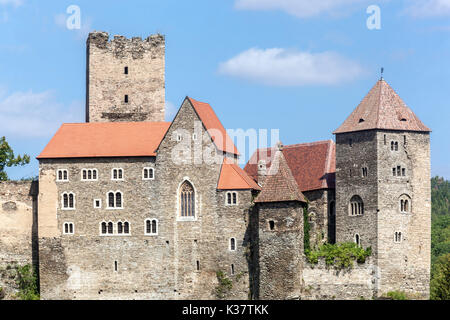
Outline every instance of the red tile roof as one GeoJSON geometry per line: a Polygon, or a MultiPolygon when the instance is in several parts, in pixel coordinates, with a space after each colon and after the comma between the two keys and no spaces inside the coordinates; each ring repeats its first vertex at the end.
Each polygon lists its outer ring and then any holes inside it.
{"type": "Polygon", "coordinates": [[[169,127],[170,122],[107,122],[103,123],[91,123],[63,124],[44,149],[37,159],[66,158],[105,157],[129,157],[156,156],[155,151],[169,127]]]}
{"type": "Polygon", "coordinates": [[[297,201],[306,202],[306,199],[300,190],[284,156],[282,151],[278,150],[274,152],[274,156],[271,167],[268,171],[261,191],[255,200],[255,203],[270,202],[274,202],[297,201]]]}
{"type": "MultiPolygon", "coordinates": [[[[284,146],[282,152],[291,171],[299,187],[302,192],[323,189],[335,188],[335,143],[331,140],[318,142],[292,145],[284,146]]],[[[267,148],[265,149],[258,149],[252,156],[244,169],[256,182],[258,178],[258,172],[257,165],[260,160],[265,160],[267,169],[271,166],[275,148],[267,148]]]]}
{"type": "Polygon", "coordinates": [[[261,190],[257,183],[242,169],[236,164],[232,161],[225,157],[222,166],[221,171],[217,188],[219,190],[245,190],[250,189],[257,190],[261,190]]]}
{"type": "Polygon", "coordinates": [[[333,132],[335,134],[365,130],[378,129],[409,131],[417,131],[430,132],[431,130],[423,124],[417,116],[413,112],[403,101],[386,81],[380,79],[358,106],[337,130],[333,132]]]}
{"type": "Polygon", "coordinates": [[[206,129],[209,133],[211,135],[212,139],[219,150],[228,153],[232,154],[239,155],[238,150],[224,128],[211,106],[207,103],[197,101],[192,98],[188,97],[188,98],[206,129]]]}

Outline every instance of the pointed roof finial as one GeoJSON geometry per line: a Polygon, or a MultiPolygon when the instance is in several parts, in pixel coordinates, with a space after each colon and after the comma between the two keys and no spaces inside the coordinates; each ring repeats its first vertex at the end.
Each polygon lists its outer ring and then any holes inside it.
{"type": "Polygon", "coordinates": [[[276,147],[278,151],[282,151],[283,149],[283,145],[281,141],[278,141],[277,145],[276,146],[276,147]]]}
{"type": "Polygon", "coordinates": [[[384,67],[381,67],[381,80],[383,80],[384,67]]]}

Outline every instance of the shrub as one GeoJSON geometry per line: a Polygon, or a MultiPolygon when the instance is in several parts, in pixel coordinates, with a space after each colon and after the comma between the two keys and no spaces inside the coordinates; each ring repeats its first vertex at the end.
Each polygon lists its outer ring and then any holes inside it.
{"type": "Polygon", "coordinates": [[[320,257],[324,257],[327,266],[334,266],[338,268],[351,268],[353,265],[353,261],[355,260],[359,263],[364,263],[368,257],[372,254],[371,248],[364,249],[358,246],[354,243],[350,243],[330,244],[322,244],[317,250],[306,250],[305,253],[307,257],[308,262],[312,264],[317,264],[320,257]]]}
{"type": "Polygon", "coordinates": [[[23,266],[17,266],[17,277],[18,277],[16,281],[19,286],[19,291],[17,295],[19,299],[24,300],[39,300],[40,298],[39,293],[37,287],[37,278],[30,265],[23,266]]]}
{"type": "Polygon", "coordinates": [[[391,298],[393,300],[407,300],[407,294],[401,291],[391,291],[387,293],[387,297],[391,298]]]}
{"type": "Polygon", "coordinates": [[[217,271],[216,274],[218,281],[218,285],[216,288],[216,294],[217,298],[222,299],[223,299],[228,292],[232,289],[233,285],[231,280],[225,276],[224,272],[222,271],[217,271]]]}

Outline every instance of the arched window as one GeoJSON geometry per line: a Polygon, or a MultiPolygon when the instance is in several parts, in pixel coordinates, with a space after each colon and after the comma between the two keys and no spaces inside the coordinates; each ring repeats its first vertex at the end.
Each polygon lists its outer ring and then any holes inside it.
{"type": "Polygon", "coordinates": [[[114,231],[113,224],[112,222],[111,222],[108,223],[107,234],[113,234],[113,229],[114,231]]]}
{"type": "Polygon", "coordinates": [[[64,169],[59,169],[61,170],[57,170],[57,179],[55,180],[60,181],[68,181],[68,170],[64,169]]]}
{"type": "Polygon", "coordinates": [[[192,185],[189,181],[185,181],[182,185],[180,189],[180,213],[181,217],[195,217],[195,193],[194,189],[192,185]]]}
{"type": "Polygon", "coordinates": [[[411,211],[411,199],[407,194],[400,196],[399,203],[399,208],[401,213],[410,213],[411,211]]]}
{"type": "Polygon", "coordinates": [[[237,192],[227,192],[226,195],[226,205],[237,205],[238,203],[238,196],[237,192]]]}
{"type": "Polygon", "coordinates": [[[102,222],[101,225],[101,233],[102,235],[106,235],[107,233],[107,224],[106,222],[102,222]]]}
{"type": "Polygon", "coordinates": [[[359,216],[364,214],[364,204],[362,200],[359,196],[356,195],[351,198],[349,206],[349,215],[352,216],[359,216]]]}
{"type": "Polygon", "coordinates": [[[75,195],[72,193],[68,193],[66,192],[62,194],[62,209],[65,210],[75,209],[75,195]]]}
{"type": "Polygon", "coordinates": [[[74,234],[74,224],[72,223],[64,223],[63,234],[74,234]]]}
{"type": "Polygon", "coordinates": [[[129,222],[124,222],[124,234],[130,234],[130,227],[129,222]]]}
{"type": "Polygon", "coordinates": [[[124,169],[118,168],[114,168],[116,169],[112,169],[112,180],[123,180],[123,175],[124,177],[123,170],[124,169]]]}
{"type": "Polygon", "coordinates": [[[157,235],[158,233],[158,221],[155,219],[147,219],[145,222],[145,234],[148,235],[157,235]]]}
{"type": "Polygon", "coordinates": [[[394,241],[395,243],[399,243],[402,242],[402,233],[400,232],[395,232],[394,237],[394,241]]]}
{"type": "Polygon", "coordinates": [[[122,192],[118,191],[116,192],[112,192],[112,191],[107,193],[108,209],[123,209],[123,199],[122,192]]]}
{"type": "Polygon", "coordinates": [[[123,224],[122,222],[118,222],[117,226],[118,232],[118,234],[122,234],[123,232],[123,224]]]}
{"type": "Polygon", "coordinates": [[[152,168],[144,168],[143,171],[143,180],[153,180],[154,178],[154,169],[152,168]]]}
{"type": "Polygon", "coordinates": [[[359,234],[355,234],[354,239],[354,240],[357,245],[357,246],[361,246],[361,241],[360,236],[359,234]]]}
{"type": "Polygon", "coordinates": [[[236,240],[235,238],[231,238],[230,241],[230,251],[235,251],[236,249],[236,240]]]}

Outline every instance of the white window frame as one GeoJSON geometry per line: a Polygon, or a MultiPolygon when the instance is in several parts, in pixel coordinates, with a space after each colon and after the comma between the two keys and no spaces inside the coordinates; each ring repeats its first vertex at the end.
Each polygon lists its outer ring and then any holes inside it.
{"type": "MultiPolygon", "coordinates": [[[[74,192],[63,192],[61,195],[61,210],[66,211],[71,211],[76,210],[76,196],[74,192]],[[69,197],[72,193],[73,197],[73,208],[70,207],[66,208],[64,206],[64,196],[66,193],[69,197]]],[[[70,204],[70,201],[68,200],[69,203],[67,204],[70,204]]]]}
{"type": "Polygon", "coordinates": [[[159,223],[158,219],[152,218],[146,218],[144,224],[144,232],[145,236],[158,236],[159,232],[159,223]],[[156,233],[151,233],[153,232],[148,233],[147,230],[147,222],[150,221],[151,225],[150,224],[150,229],[152,229],[152,222],[155,221],[156,221],[156,233]]]}
{"type": "Polygon", "coordinates": [[[147,181],[155,180],[155,169],[151,167],[145,167],[144,169],[143,167],[142,174],[142,180],[147,181]],[[153,171],[152,178],[145,178],[144,175],[145,170],[149,170],[148,173],[149,175],[151,169],[152,173],[153,171]]]}
{"type": "Polygon", "coordinates": [[[193,141],[197,141],[198,139],[197,134],[195,133],[193,133],[192,138],[193,141]]]}
{"type": "Polygon", "coordinates": [[[239,199],[238,192],[234,191],[227,191],[225,195],[225,205],[228,206],[238,206],[239,204],[239,199]],[[236,202],[234,205],[233,200],[233,194],[236,194],[236,202]],[[231,194],[231,203],[228,203],[228,194],[231,194]]]}
{"type": "Polygon", "coordinates": [[[177,203],[177,210],[176,214],[177,218],[177,221],[182,222],[193,222],[197,221],[199,216],[200,216],[200,208],[199,203],[201,203],[200,195],[197,190],[194,184],[189,177],[184,177],[179,184],[177,191],[176,199],[177,203]],[[194,190],[195,197],[194,198],[195,202],[194,205],[195,210],[195,214],[192,218],[192,216],[181,216],[181,209],[180,205],[181,201],[180,196],[180,190],[185,181],[188,181],[192,186],[194,190]]]}
{"type": "Polygon", "coordinates": [[[121,190],[113,191],[111,190],[107,192],[106,197],[106,209],[109,210],[123,210],[124,208],[124,199],[123,192],[119,191],[121,190]],[[116,194],[119,193],[121,194],[121,207],[109,207],[109,194],[112,193],[114,194],[114,205],[116,205],[116,194]]]}
{"type": "Polygon", "coordinates": [[[57,169],[56,172],[56,182],[69,182],[69,173],[68,169],[57,169]],[[62,176],[63,178],[61,181],[59,178],[59,172],[62,172],[62,176]],[[65,171],[67,175],[67,179],[64,179],[64,173],[65,171]]]}
{"type": "Polygon", "coordinates": [[[63,235],[74,235],[75,233],[75,224],[72,222],[64,222],[63,225],[63,235]],[[65,229],[66,223],[69,227],[69,232],[67,233],[66,234],[65,229]],[[73,232],[71,234],[70,231],[70,225],[72,225],[73,232]]]}
{"type": "Polygon", "coordinates": [[[111,171],[111,180],[114,181],[122,181],[126,180],[124,178],[124,169],[122,168],[113,168],[111,171]],[[119,178],[115,179],[114,176],[114,170],[118,170],[117,176],[119,176],[119,171],[122,171],[122,178],[119,178]]]}
{"type": "Polygon", "coordinates": [[[115,225],[113,221],[106,221],[104,220],[99,223],[99,232],[100,236],[104,237],[108,237],[115,236],[115,231],[117,231],[117,228],[115,228],[115,225]],[[108,224],[111,223],[113,224],[113,232],[112,234],[108,233],[108,224]],[[106,223],[106,234],[103,234],[102,231],[102,224],[105,223],[106,223]]]}
{"type": "Polygon", "coordinates": [[[93,205],[94,209],[101,209],[102,207],[102,199],[94,199],[93,201],[93,205]],[[100,205],[98,206],[96,206],[96,202],[99,201],[100,205]]]}
{"type": "Polygon", "coordinates": [[[123,220],[119,220],[115,225],[116,225],[115,231],[116,229],[116,231],[114,235],[119,236],[131,236],[131,223],[127,220],[121,221],[123,220]],[[128,223],[129,227],[129,233],[124,233],[124,227],[125,223],[128,223]],[[118,227],[119,223],[122,223],[123,232],[121,234],[117,231],[119,231],[118,227]]]}
{"type": "Polygon", "coordinates": [[[354,238],[354,243],[358,245],[357,246],[361,247],[361,237],[359,233],[355,233],[354,238]],[[358,242],[356,241],[356,237],[358,237],[358,242]]]}
{"type": "Polygon", "coordinates": [[[233,237],[229,239],[229,251],[232,252],[236,252],[237,250],[237,242],[235,237],[233,237]],[[234,249],[232,249],[232,240],[234,240],[234,249]]]}
{"type": "Polygon", "coordinates": [[[81,177],[81,181],[98,181],[98,170],[94,168],[92,169],[83,168],[80,173],[81,177]],[[91,175],[93,176],[93,173],[95,170],[96,174],[96,179],[90,179],[88,178],[84,179],[83,176],[84,171],[86,171],[86,177],[88,177],[88,172],[91,171],[91,175]]]}

